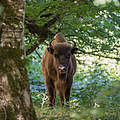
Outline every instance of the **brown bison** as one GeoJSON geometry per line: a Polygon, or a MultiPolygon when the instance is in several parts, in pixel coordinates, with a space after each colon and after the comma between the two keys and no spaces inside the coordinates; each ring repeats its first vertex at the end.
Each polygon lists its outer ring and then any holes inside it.
{"type": "Polygon", "coordinates": [[[64,98],[65,98],[67,103],[69,102],[70,92],[73,81],[73,75],[75,74],[76,70],[76,60],[74,55],[73,55],[76,51],[77,50],[75,42],[73,40],[74,46],[72,46],[69,44],[67,42],[63,34],[59,33],[55,35],[54,40],[51,41],[48,46],[43,56],[41,64],[41,69],[43,76],[44,76],[47,89],[50,105],[51,106],[55,105],[56,97],[56,92],[58,91],[59,93],[61,105],[62,107],[64,104],[64,98]]]}

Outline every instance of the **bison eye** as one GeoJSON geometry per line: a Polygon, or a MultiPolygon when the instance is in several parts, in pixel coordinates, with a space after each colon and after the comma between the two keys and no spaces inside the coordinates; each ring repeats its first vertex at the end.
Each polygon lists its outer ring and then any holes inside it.
{"type": "Polygon", "coordinates": [[[53,55],[57,58],[60,57],[56,54],[53,55]]]}
{"type": "Polygon", "coordinates": [[[65,58],[70,58],[70,54],[69,54],[65,56],[67,57],[65,58]]]}

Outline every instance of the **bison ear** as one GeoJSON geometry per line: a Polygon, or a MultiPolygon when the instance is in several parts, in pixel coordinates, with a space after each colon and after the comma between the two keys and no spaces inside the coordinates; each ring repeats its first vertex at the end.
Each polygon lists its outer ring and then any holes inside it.
{"type": "Polygon", "coordinates": [[[50,52],[52,55],[54,53],[54,49],[50,47],[47,48],[48,52],[50,52]]]}
{"type": "Polygon", "coordinates": [[[71,51],[71,54],[76,54],[78,49],[79,48],[74,47],[76,48],[73,47],[71,51]]]}

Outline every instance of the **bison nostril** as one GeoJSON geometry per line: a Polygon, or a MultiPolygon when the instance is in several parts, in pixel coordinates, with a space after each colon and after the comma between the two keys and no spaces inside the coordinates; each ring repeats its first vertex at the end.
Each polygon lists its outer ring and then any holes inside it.
{"type": "Polygon", "coordinates": [[[66,71],[66,67],[62,65],[61,64],[58,68],[59,71],[64,72],[66,71]]]}

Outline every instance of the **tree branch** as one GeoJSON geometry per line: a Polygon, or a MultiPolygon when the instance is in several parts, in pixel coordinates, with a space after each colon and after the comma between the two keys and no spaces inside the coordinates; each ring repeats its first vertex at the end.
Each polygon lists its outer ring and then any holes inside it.
{"type": "Polygon", "coordinates": [[[35,24],[35,23],[28,20],[25,21],[26,26],[29,30],[31,33],[35,35],[36,33],[38,35],[40,39],[39,39],[26,51],[26,55],[28,55],[32,53],[40,44],[40,43],[45,41],[47,39],[48,35],[54,36],[52,35],[54,35],[49,29],[50,26],[54,24],[55,24],[55,22],[59,20],[59,15],[57,15],[45,24],[43,25],[45,26],[39,26],[35,24]]]}
{"type": "Polygon", "coordinates": [[[60,19],[60,15],[56,15],[54,18],[49,21],[43,26],[48,27],[49,27],[54,24],[54,23],[60,19]]]}

